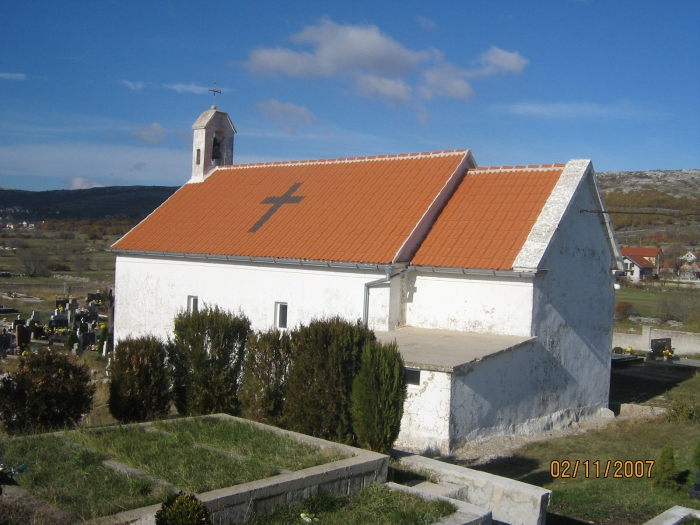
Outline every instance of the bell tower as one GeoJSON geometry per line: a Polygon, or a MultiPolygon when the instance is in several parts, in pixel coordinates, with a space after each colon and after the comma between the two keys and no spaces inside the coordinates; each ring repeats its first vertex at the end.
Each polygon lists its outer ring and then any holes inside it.
{"type": "Polygon", "coordinates": [[[227,113],[218,110],[215,104],[210,109],[202,113],[192,127],[194,131],[192,167],[192,175],[189,183],[203,182],[209,173],[218,166],[229,165],[233,163],[233,142],[236,131],[227,113]]]}

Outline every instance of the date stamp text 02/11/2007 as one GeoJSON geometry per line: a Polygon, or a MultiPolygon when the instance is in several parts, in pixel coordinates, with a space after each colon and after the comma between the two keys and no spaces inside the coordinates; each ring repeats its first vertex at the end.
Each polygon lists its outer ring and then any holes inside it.
{"type": "Polygon", "coordinates": [[[574,478],[578,477],[591,478],[616,478],[620,479],[627,478],[650,478],[655,461],[653,460],[640,460],[634,461],[628,460],[588,461],[590,460],[580,461],[581,460],[571,461],[566,460],[562,461],[553,460],[550,464],[550,474],[552,478],[574,478]]]}

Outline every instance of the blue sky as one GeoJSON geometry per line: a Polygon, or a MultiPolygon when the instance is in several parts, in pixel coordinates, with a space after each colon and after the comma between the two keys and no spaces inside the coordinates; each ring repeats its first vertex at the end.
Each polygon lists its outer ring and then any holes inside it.
{"type": "Polygon", "coordinates": [[[166,1],[65,1],[6,2],[0,22],[0,187],[34,190],[84,188],[99,185],[182,185],[190,176],[192,122],[212,104],[213,82],[224,92],[216,98],[217,107],[229,113],[237,130],[234,162],[310,159],[469,148],[480,166],[565,162],[573,158],[591,158],[597,171],[700,168],[700,1],[529,1],[396,2],[166,1]]]}

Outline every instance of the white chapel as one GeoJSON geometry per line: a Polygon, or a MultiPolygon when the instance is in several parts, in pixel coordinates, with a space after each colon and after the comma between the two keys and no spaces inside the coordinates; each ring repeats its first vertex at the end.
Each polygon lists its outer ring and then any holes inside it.
{"type": "Polygon", "coordinates": [[[409,392],[397,446],[407,449],[448,453],[466,441],[492,435],[539,432],[608,412],[615,274],[624,268],[591,160],[574,160],[560,164],[478,167],[472,152],[463,150],[235,165],[232,146],[235,129],[228,115],[212,106],[195,122],[191,180],[112,247],[116,254],[115,339],[151,334],[167,338],[177,312],[207,303],[249,316],[254,329],[285,328],[335,314],[353,321],[361,318],[384,341],[396,340],[406,363],[409,392]]]}

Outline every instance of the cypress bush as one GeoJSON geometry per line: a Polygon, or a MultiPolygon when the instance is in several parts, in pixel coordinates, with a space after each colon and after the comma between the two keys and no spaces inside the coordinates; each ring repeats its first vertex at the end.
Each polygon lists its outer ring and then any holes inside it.
{"type": "Polygon", "coordinates": [[[291,355],[290,338],[288,333],[273,329],[267,332],[250,332],[246,345],[246,353],[241,390],[239,395],[243,417],[268,424],[277,424],[281,416],[285,398],[286,385],[291,355]]]}
{"type": "Polygon", "coordinates": [[[384,453],[391,447],[398,436],[407,392],[404,375],[404,362],[395,342],[387,345],[377,341],[368,341],[364,346],[360,371],[354,380],[352,390],[352,410],[353,426],[359,445],[373,451],[384,453]]]}
{"type": "Polygon", "coordinates": [[[346,443],[354,443],[351,409],[353,381],[360,368],[362,349],[366,343],[376,339],[372,331],[362,326],[360,321],[353,323],[335,317],[321,320],[314,320],[307,326],[302,326],[290,334],[293,358],[286,387],[286,399],[283,410],[282,423],[288,429],[321,438],[346,443]]]}
{"type": "Polygon", "coordinates": [[[78,343],[79,343],[79,340],[77,335],[75,331],[71,327],[69,333],[68,337],[65,342],[64,345],[65,350],[69,351],[70,353],[73,349],[73,346],[78,343]]]}
{"type": "Polygon", "coordinates": [[[698,444],[695,448],[692,456],[693,466],[695,467],[696,471],[700,472],[700,443],[698,443],[698,444]]]}
{"type": "Polygon", "coordinates": [[[199,500],[195,495],[181,492],[178,494],[174,494],[168,497],[163,503],[155,515],[155,525],[208,525],[212,524],[210,512],[204,503],[199,500]]]}
{"type": "Polygon", "coordinates": [[[674,457],[674,451],[672,447],[667,444],[661,450],[659,458],[656,464],[656,472],[653,481],[653,485],[657,487],[673,489],[679,490],[680,486],[677,480],[678,470],[677,472],[674,457]]]}
{"type": "Polygon", "coordinates": [[[216,306],[206,306],[199,311],[183,312],[177,315],[174,321],[174,335],[168,346],[168,356],[173,368],[173,391],[175,406],[181,415],[197,415],[215,413],[237,414],[239,410],[238,392],[247,336],[250,330],[250,321],[243,315],[237,316],[216,306]]]}
{"type": "Polygon", "coordinates": [[[166,352],[163,342],[152,336],[129,338],[118,343],[110,369],[109,398],[108,404],[110,413],[119,421],[123,423],[148,421],[165,417],[170,408],[170,382],[166,362],[166,352]]]}
{"type": "Polygon", "coordinates": [[[81,365],[73,362],[69,356],[61,352],[42,348],[35,354],[20,357],[18,370],[0,380],[0,420],[7,433],[16,434],[31,431],[39,431],[59,429],[70,423],[76,423],[91,410],[96,387],[91,384],[87,365],[81,365]]]}

